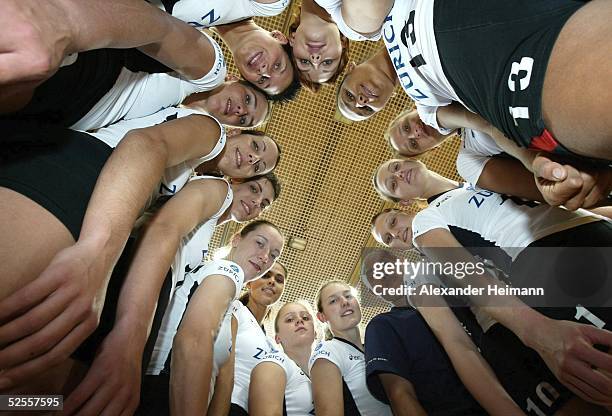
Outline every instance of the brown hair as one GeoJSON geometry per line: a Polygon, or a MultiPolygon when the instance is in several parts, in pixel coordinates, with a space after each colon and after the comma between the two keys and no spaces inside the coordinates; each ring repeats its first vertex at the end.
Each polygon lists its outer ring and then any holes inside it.
{"type": "MultiPolygon", "coordinates": [[[[250,299],[250,293],[251,292],[247,291],[245,293],[240,296],[238,300],[246,307],[250,299]]],[[[281,266],[284,272],[284,276],[286,280],[287,277],[287,273],[288,275],[287,269],[283,264],[278,261],[277,261],[273,264],[277,264],[281,266]]],[[[267,309],[266,313],[263,319],[265,322],[269,317],[270,315],[272,310],[271,306],[268,306],[267,309]]],[[[270,272],[269,270],[266,274],[270,272]]],[[[264,221],[266,220],[262,220],[260,221],[264,221]]]]}
{"type": "MultiPolygon", "coordinates": [[[[342,50],[339,63],[335,73],[328,80],[323,83],[317,83],[307,79],[297,67],[297,63],[294,67],[298,74],[298,78],[302,86],[313,93],[318,93],[324,84],[334,85],[337,80],[349,61],[349,40],[340,31],[340,35],[342,50]]],[[[301,21],[300,17],[301,13],[301,4],[293,16],[293,20],[289,27],[288,32],[289,36],[296,31],[300,25],[301,21]]],[[[293,54],[293,48],[290,48],[289,57],[292,62],[295,62],[295,57],[293,54]]]]}
{"type": "MultiPolygon", "coordinates": [[[[321,285],[317,293],[315,300],[316,307],[318,312],[323,313],[323,308],[321,294],[323,290],[327,287],[332,284],[341,284],[352,288],[347,282],[340,280],[333,280],[325,283],[321,285]]],[[[324,339],[329,340],[333,339],[333,334],[330,329],[328,325],[324,325],[324,339]]]]}

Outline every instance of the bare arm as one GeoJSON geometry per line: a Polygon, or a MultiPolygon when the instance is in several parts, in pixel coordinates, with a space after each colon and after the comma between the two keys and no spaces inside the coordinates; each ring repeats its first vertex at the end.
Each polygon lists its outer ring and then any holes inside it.
{"type": "Polygon", "coordinates": [[[208,408],[208,414],[211,416],[227,416],[231,406],[231,396],[233,391],[234,377],[235,353],[235,349],[238,324],[236,318],[232,315],[231,321],[232,341],[232,347],[228,361],[220,368],[216,381],[214,393],[208,408]]]}
{"type": "MultiPolygon", "coordinates": [[[[594,343],[612,347],[612,332],[591,326],[568,321],[561,321],[548,318],[526,305],[514,296],[488,295],[490,296],[470,296],[471,301],[489,315],[515,333],[524,344],[536,351],[559,380],[577,395],[590,402],[608,406],[612,399],[612,379],[609,375],[612,371],[612,357],[594,348],[594,343]]],[[[462,247],[450,232],[444,229],[434,229],[418,237],[416,242],[430,259],[437,261],[458,262],[475,265],[476,261],[467,250],[437,250],[433,247],[453,247],[457,249],[462,247]]],[[[495,278],[486,274],[476,275],[467,273],[464,279],[454,279],[458,284],[484,288],[499,284],[495,278]]]]}
{"type": "Polygon", "coordinates": [[[286,376],[285,372],[278,364],[271,362],[264,362],[257,365],[252,372],[249,387],[249,398],[248,409],[249,415],[258,416],[283,416],[283,405],[286,382],[286,376]]]}
{"type": "Polygon", "coordinates": [[[208,277],[203,281],[190,302],[173,342],[171,365],[170,396],[170,407],[172,415],[188,416],[201,416],[207,414],[208,400],[212,370],[213,350],[213,343],[221,320],[234,295],[235,285],[227,277],[220,275],[214,275],[208,277]]]}
{"type": "Polygon", "coordinates": [[[438,121],[441,126],[448,128],[468,128],[482,132],[489,135],[503,151],[514,157],[522,163],[526,171],[534,173],[530,179],[519,169],[518,165],[512,165],[508,161],[496,162],[488,168],[493,171],[492,176],[483,171],[488,176],[483,179],[486,188],[500,192],[545,202],[553,206],[564,205],[567,209],[574,210],[581,207],[587,208],[595,205],[600,201],[604,200],[612,189],[612,168],[587,168],[569,165],[557,160],[551,155],[520,147],[480,116],[469,111],[456,102],[448,106],[440,107],[437,112],[438,121]],[[508,179],[513,177],[507,173],[500,174],[501,168],[510,168],[514,174],[519,175],[513,186],[508,179]],[[507,191],[498,191],[497,187],[507,189],[507,191]]]}
{"type": "Polygon", "coordinates": [[[379,0],[375,1],[365,0],[343,0],[342,7],[342,15],[347,25],[358,33],[367,34],[378,32],[381,28],[384,21],[394,4],[395,0],[379,0]]]}
{"type": "Polygon", "coordinates": [[[311,377],[315,412],[317,416],[342,416],[344,413],[343,398],[342,379],[340,371],[338,367],[330,361],[322,358],[316,360],[311,369],[311,377]]]}
{"type": "Polygon", "coordinates": [[[415,390],[410,382],[404,378],[392,373],[383,373],[378,375],[386,394],[389,399],[392,410],[394,416],[426,416],[426,413],[417,399],[415,390]]]}
{"type": "Polygon", "coordinates": [[[96,358],[86,377],[69,398],[66,404],[68,410],[79,408],[85,401],[111,403],[117,408],[121,390],[128,390],[133,394],[125,395],[132,398],[140,396],[139,387],[140,365],[144,348],[150,329],[160,290],[179,245],[180,240],[196,226],[216,213],[223,202],[227,191],[227,183],[214,179],[203,179],[190,182],[165,204],[148,225],[140,239],[120,294],[117,309],[117,319],[111,334],[96,358]],[[100,370],[112,368],[111,374],[100,370]],[[134,366],[130,362],[139,364],[134,366]]]}
{"type": "Polygon", "coordinates": [[[213,46],[209,39],[198,30],[177,19],[177,21],[170,32],[161,41],[152,43],[139,47],[140,50],[153,58],[183,75],[188,79],[197,79],[201,78],[211,70],[215,60],[215,51],[213,46]]]}
{"type": "Polygon", "coordinates": [[[531,170],[531,166],[537,152],[522,148],[506,137],[497,129],[479,115],[471,112],[457,102],[454,102],[447,106],[439,107],[437,111],[437,117],[439,125],[448,129],[467,128],[479,131],[488,135],[494,139],[498,146],[502,148],[507,153],[521,161],[527,169],[531,170]]]}
{"type": "Polygon", "coordinates": [[[209,117],[197,115],[174,120],[157,126],[130,132],[113,152],[101,172],[88,205],[78,241],[74,245],[59,252],[39,278],[0,302],[0,331],[7,335],[5,339],[17,353],[1,358],[0,368],[11,368],[2,375],[13,382],[24,380],[62,361],[63,357],[69,355],[95,328],[101,311],[110,274],[123,248],[135,221],[166,168],[209,153],[218,140],[220,132],[218,124],[209,117]],[[42,342],[35,337],[52,321],[61,322],[61,326],[42,342]],[[38,331],[31,335],[23,323],[32,320],[39,323],[38,331]],[[48,296],[52,293],[62,293],[61,288],[65,288],[71,296],[48,296]],[[36,346],[36,353],[26,346],[34,342],[36,346]]]}
{"type": "Polygon", "coordinates": [[[417,308],[424,318],[447,353],[459,377],[468,390],[489,414],[496,415],[525,415],[507,393],[488,364],[484,359],[455,316],[448,307],[443,298],[436,296],[428,299],[428,306],[417,308]]]}
{"type": "Polygon", "coordinates": [[[515,196],[535,201],[546,202],[533,179],[533,174],[525,168],[523,164],[517,159],[492,156],[489,159],[483,169],[481,174],[478,179],[477,184],[481,188],[490,190],[496,192],[515,196]]]}
{"type": "Polygon", "coordinates": [[[66,55],[76,52],[109,47],[114,48],[130,48],[163,41],[168,36],[177,31],[187,32],[188,25],[182,22],[141,0],[114,0],[110,2],[102,2],[95,0],[59,0],[52,2],[41,2],[37,0],[4,0],[0,23],[4,29],[0,45],[0,84],[14,84],[25,81],[42,81],[55,72],[66,55]]]}

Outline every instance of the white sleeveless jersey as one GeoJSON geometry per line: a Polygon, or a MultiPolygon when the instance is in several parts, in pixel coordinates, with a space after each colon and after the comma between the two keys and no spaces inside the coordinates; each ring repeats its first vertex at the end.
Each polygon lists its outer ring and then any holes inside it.
{"type": "Polygon", "coordinates": [[[378,41],[381,37],[380,33],[367,34],[362,34],[352,29],[344,20],[341,10],[343,0],[313,0],[329,14],[341,33],[349,39],[355,41],[364,41],[368,40],[373,41],[378,41]]]}
{"type": "MultiPolygon", "coordinates": [[[[438,52],[434,31],[433,19],[434,11],[434,0],[396,0],[391,11],[384,21],[381,32],[389,55],[398,77],[400,85],[418,106],[436,107],[449,105],[453,100],[462,103],[444,73],[438,52]]],[[[422,122],[439,129],[434,117],[430,116],[433,111],[435,116],[435,108],[428,112],[421,108],[418,113],[424,115],[422,122]]]]}
{"type": "Polygon", "coordinates": [[[154,200],[161,196],[172,196],[185,185],[193,174],[196,167],[205,162],[213,159],[219,155],[225,146],[226,140],[225,130],[221,124],[215,119],[205,113],[191,109],[175,107],[170,107],[149,116],[131,120],[124,120],[90,134],[112,147],[116,147],[123,138],[130,130],[154,126],[172,120],[192,115],[198,115],[208,117],[216,121],[220,128],[221,134],[217,143],[210,153],[202,157],[183,162],[178,165],[167,168],[158,187],[154,192],[153,199],[154,200]]]}
{"type": "Polygon", "coordinates": [[[185,98],[193,93],[212,90],[223,83],[227,74],[225,61],[220,46],[208,34],[204,34],[214,47],[215,55],[215,61],[210,71],[199,80],[187,80],[175,72],[150,74],[145,72],[132,72],[126,68],[122,69],[114,85],[95,105],[86,115],[70,128],[85,131],[101,128],[124,119],[128,120],[148,116],[168,107],[181,104],[185,98]]]}
{"type": "Polygon", "coordinates": [[[248,396],[251,371],[259,362],[263,357],[270,353],[278,351],[270,340],[265,334],[252,314],[249,309],[238,300],[233,302],[233,314],[238,323],[238,330],[236,339],[235,352],[234,384],[231,401],[248,411],[248,396]]]}
{"type": "MultiPolygon", "coordinates": [[[[309,362],[309,368],[310,372],[316,360],[321,359],[325,359],[336,365],[340,371],[343,382],[348,388],[353,400],[362,416],[373,416],[392,415],[390,407],[374,398],[369,391],[366,384],[366,369],[364,355],[362,351],[350,342],[339,338],[335,338],[328,341],[320,341],[315,348],[309,362]]],[[[350,398],[344,397],[344,404],[350,398]]]]}
{"type": "MultiPolygon", "coordinates": [[[[256,16],[274,16],[283,12],[290,2],[290,0],[278,0],[275,2],[267,4],[258,2],[254,0],[178,0],[172,7],[171,14],[175,17],[195,27],[210,27],[242,20],[256,16]]],[[[163,10],[168,12],[160,0],[150,1],[163,10]]]]}
{"type": "Polygon", "coordinates": [[[457,158],[456,165],[458,173],[468,182],[476,184],[486,164],[491,156],[504,152],[496,143],[493,138],[486,134],[481,132],[469,129],[463,129],[461,136],[462,141],[460,150],[457,158]]]}
{"type": "Polygon", "coordinates": [[[286,376],[285,396],[286,416],[295,416],[314,415],[314,404],[312,398],[312,390],[310,378],[306,375],[296,363],[283,352],[279,351],[275,353],[267,354],[258,364],[265,362],[271,362],[276,364],[282,368],[286,376]]]}
{"type": "Polygon", "coordinates": [[[543,204],[524,202],[519,199],[477,188],[470,184],[464,184],[460,187],[444,193],[431,202],[428,207],[417,214],[412,222],[413,242],[417,248],[416,238],[433,229],[442,228],[450,231],[450,226],[474,232],[502,249],[514,260],[523,249],[533,242],[551,234],[603,219],[604,218],[581,209],[573,212],[543,204]]]}
{"type": "MultiPolygon", "coordinates": [[[[225,260],[217,260],[207,263],[195,271],[187,274],[181,285],[174,290],[169,304],[165,312],[156,340],[154,348],[146,373],[150,375],[157,375],[163,372],[169,374],[170,368],[170,359],[173,341],[188,305],[189,301],[204,279],[212,275],[224,274],[235,284],[235,296],[241,292],[244,276],[244,272],[236,263],[225,260]]],[[[216,363],[217,373],[218,375],[218,368],[227,358],[225,351],[226,347],[229,348],[227,342],[227,330],[226,328],[222,340],[217,347],[221,355],[216,363]]],[[[226,318],[222,317],[219,324],[226,318]]],[[[209,296],[215,296],[212,292],[209,296]]]]}
{"type": "Polygon", "coordinates": [[[221,367],[226,363],[230,356],[232,344],[231,323],[232,314],[231,305],[227,312],[225,313],[218,333],[214,343],[213,352],[213,366],[211,376],[211,382],[209,392],[208,404],[210,402],[214,393],[215,383],[221,367]]]}
{"type": "Polygon", "coordinates": [[[187,235],[180,240],[178,250],[176,254],[172,265],[173,287],[184,278],[185,275],[195,269],[204,261],[208,254],[208,247],[211,240],[219,219],[223,214],[231,205],[233,198],[233,194],[230,185],[225,179],[212,176],[194,176],[189,181],[213,180],[217,180],[225,182],[227,186],[227,194],[221,206],[217,212],[207,220],[199,224],[187,235]]]}

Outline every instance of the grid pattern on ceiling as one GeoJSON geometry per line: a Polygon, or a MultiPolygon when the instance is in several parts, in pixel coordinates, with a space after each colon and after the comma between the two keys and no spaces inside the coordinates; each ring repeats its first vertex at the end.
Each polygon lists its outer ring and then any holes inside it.
{"type": "MultiPolygon", "coordinates": [[[[335,119],[336,91],[343,76],[336,85],[324,87],[317,95],[303,90],[293,103],[273,106],[271,120],[261,128],[282,146],[282,158],[276,172],[283,184],[281,196],[262,217],[281,227],[287,241],[291,236],[307,239],[305,251],[297,251],[286,246],[281,258],[289,273],[285,290],[280,302],[301,299],[314,303],[316,293],[321,284],[329,280],[343,280],[351,283],[362,292],[367,292],[362,285],[357,284],[361,250],[365,246],[378,246],[370,236],[370,221],[372,216],[387,206],[393,206],[380,200],[370,183],[373,171],[380,163],[392,156],[383,138],[384,131],[396,115],[414,105],[399,86],[385,109],[367,121],[345,124],[335,119]]],[[[428,167],[447,177],[456,178],[455,161],[459,140],[454,138],[423,160],[428,167]]],[[[280,30],[285,32],[300,2],[295,0],[292,5],[281,15],[269,18],[255,18],[256,22],[267,30],[280,30]]],[[[359,63],[384,46],[382,42],[350,42],[350,60],[359,63]]],[[[362,293],[364,325],[376,314],[387,309],[387,305],[369,293],[362,293]]],[[[213,250],[223,243],[240,227],[234,222],[218,228],[211,243],[213,250]]],[[[218,37],[214,35],[224,49],[229,73],[238,73],[229,52],[218,37]]],[[[272,325],[267,325],[268,333],[273,333],[272,325]]],[[[422,206],[409,208],[417,210],[422,206]]]]}

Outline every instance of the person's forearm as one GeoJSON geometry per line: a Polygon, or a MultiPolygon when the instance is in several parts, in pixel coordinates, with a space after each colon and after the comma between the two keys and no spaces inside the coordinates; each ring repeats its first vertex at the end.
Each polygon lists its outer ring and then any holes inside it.
{"type": "Polygon", "coordinates": [[[492,156],[485,165],[477,181],[477,185],[481,188],[493,191],[498,193],[515,196],[533,201],[546,202],[533,179],[533,174],[517,159],[492,156]]]}
{"type": "Polygon", "coordinates": [[[178,231],[171,226],[153,222],[144,231],[140,237],[133,259],[121,290],[117,308],[117,323],[133,329],[133,336],[139,339],[143,347],[147,340],[162,285],[176,253],[181,237],[178,231]]]}
{"type": "Polygon", "coordinates": [[[533,162],[538,152],[536,151],[521,147],[507,137],[500,131],[492,126],[490,132],[490,136],[494,139],[498,146],[502,148],[505,152],[519,160],[528,171],[532,172],[533,168],[533,162]]]}
{"type": "Polygon", "coordinates": [[[344,0],[342,4],[342,15],[347,25],[357,32],[364,34],[374,33],[380,31],[384,20],[394,5],[394,0],[380,0],[373,2],[369,0],[344,0]]]}
{"type": "Polygon", "coordinates": [[[468,110],[459,103],[455,102],[447,106],[439,107],[436,114],[439,125],[447,129],[466,128],[482,132],[492,137],[498,145],[507,153],[521,161],[530,172],[532,168],[532,163],[537,153],[528,149],[522,148],[508,138],[499,130],[481,116],[468,110]]]}
{"type": "Polygon", "coordinates": [[[230,357],[231,362],[226,362],[220,370],[219,374],[217,377],[213,396],[209,405],[208,412],[209,416],[227,416],[231,406],[231,398],[233,390],[234,378],[234,363],[230,357]]]}
{"type": "Polygon", "coordinates": [[[160,41],[172,31],[174,26],[178,20],[142,0],[117,0],[102,2],[95,0],[58,0],[57,3],[62,9],[71,34],[70,42],[67,52],[68,53],[104,48],[132,48],[160,41]]]}
{"type": "Polygon", "coordinates": [[[215,61],[215,51],[213,46],[207,37],[199,31],[181,21],[177,21],[172,30],[162,41],[153,43],[139,47],[139,50],[184,76],[185,78],[194,80],[204,77],[212,68],[215,61]]]}
{"type": "Polygon", "coordinates": [[[492,415],[519,415],[524,414],[510,397],[501,384],[488,364],[483,358],[478,351],[465,345],[459,344],[456,349],[450,347],[449,357],[458,375],[468,390],[487,412],[492,415]]]}
{"type": "Polygon", "coordinates": [[[207,405],[212,371],[211,364],[214,328],[202,328],[199,334],[185,333],[178,332],[173,345],[171,364],[170,403],[171,415],[188,416],[201,416],[207,414],[207,405]],[[208,360],[202,357],[209,357],[208,360]]]}
{"type": "Polygon", "coordinates": [[[136,220],[161,177],[168,161],[166,147],[139,134],[130,133],[121,142],[108,159],[99,176],[95,188],[88,205],[77,244],[90,246],[96,252],[99,266],[103,268],[100,277],[107,279],[121,252],[136,220]]]}

